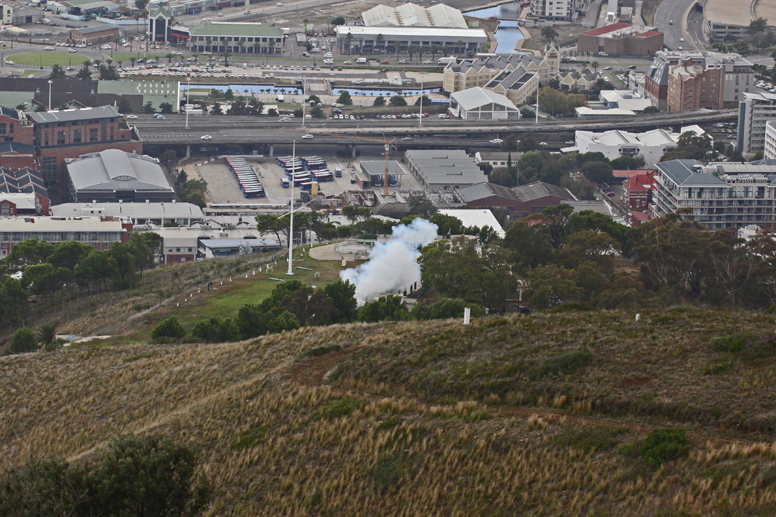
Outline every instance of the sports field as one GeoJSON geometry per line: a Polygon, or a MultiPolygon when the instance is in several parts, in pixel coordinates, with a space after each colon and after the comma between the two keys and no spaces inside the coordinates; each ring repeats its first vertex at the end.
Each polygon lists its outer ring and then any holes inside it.
{"type": "Polygon", "coordinates": [[[28,53],[17,54],[7,57],[6,61],[22,65],[51,67],[56,64],[63,66],[73,66],[80,65],[85,61],[89,62],[92,60],[89,57],[75,53],[75,54],[64,52],[32,52],[28,53]]]}

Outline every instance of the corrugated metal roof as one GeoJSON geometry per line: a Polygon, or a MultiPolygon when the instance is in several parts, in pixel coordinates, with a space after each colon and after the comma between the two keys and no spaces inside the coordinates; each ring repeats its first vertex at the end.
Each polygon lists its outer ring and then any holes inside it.
{"type": "Polygon", "coordinates": [[[207,22],[191,27],[191,36],[244,37],[263,37],[282,38],[283,34],[282,29],[268,24],[262,23],[218,22],[207,22]]]}
{"type": "Polygon", "coordinates": [[[379,5],[362,13],[362,18],[366,26],[390,26],[423,27],[469,28],[460,10],[442,4],[438,4],[427,8],[411,3],[407,3],[394,8],[386,5],[379,5]]]}
{"type": "Polygon", "coordinates": [[[109,190],[124,191],[128,190],[145,191],[164,191],[173,192],[161,168],[156,160],[147,156],[137,155],[114,149],[108,150],[83,156],[67,163],[67,171],[76,190],[87,192],[91,190],[98,191],[109,190]]]}
{"type": "Polygon", "coordinates": [[[205,217],[200,207],[190,203],[99,203],[95,204],[89,203],[65,203],[51,207],[51,214],[55,216],[83,216],[100,215],[107,216],[128,217],[134,219],[197,219],[201,220],[205,217]]]}
{"type": "Polygon", "coordinates": [[[550,196],[555,196],[565,200],[576,200],[574,196],[569,190],[562,187],[539,181],[516,187],[512,190],[516,191],[518,196],[521,201],[526,202],[550,196]]]}
{"type": "Polygon", "coordinates": [[[503,106],[511,110],[517,111],[518,109],[512,101],[505,96],[480,87],[475,87],[450,94],[451,98],[461,106],[465,110],[469,111],[488,104],[494,103],[498,105],[503,106]]]}
{"type": "Polygon", "coordinates": [[[413,163],[419,169],[421,174],[430,186],[439,185],[466,185],[488,181],[486,177],[482,171],[463,150],[407,150],[405,154],[407,161],[413,163]]]}
{"type": "Polygon", "coordinates": [[[50,111],[46,112],[32,112],[28,115],[37,123],[49,123],[75,121],[119,117],[118,112],[111,106],[98,107],[50,111]]]}
{"type": "Polygon", "coordinates": [[[502,238],[506,235],[500,224],[493,214],[489,209],[440,209],[439,213],[445,215],[454,217],[460,221],[466,227],[477,227],[479,228],[490,227],[502,238]]]}

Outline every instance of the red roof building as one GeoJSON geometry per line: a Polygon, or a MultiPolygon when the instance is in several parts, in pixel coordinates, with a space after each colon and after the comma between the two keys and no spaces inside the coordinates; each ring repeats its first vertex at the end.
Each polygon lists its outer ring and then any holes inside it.
{"type": "Polygon", "coordinates": [[[618,23],[584,32],[578,36],[577,52],[586,52],[591,54],[600,53],[611,56],[646,56],[654,54],[663,47],[663,34],[651,27],[634,26],[623,23],[618,23]]]}
{"type": "Polygon", "coordinates": [[[649,174],[634,175],[623,182],[623,200],[626,207],[631,211],[647,212],[655,180],[654,171],[650,171],[649,174]]]}

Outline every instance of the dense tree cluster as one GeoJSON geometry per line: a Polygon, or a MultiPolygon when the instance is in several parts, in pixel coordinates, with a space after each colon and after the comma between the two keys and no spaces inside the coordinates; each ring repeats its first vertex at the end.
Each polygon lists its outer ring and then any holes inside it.
{"type": "Polygon", "coordinates": [[[505,239],[479,247],[471,241],[457,239],[452,242],[438,242],[423,248],[423,284],[432,286],[442,294],[480,303],[493,310],[501,310],[509,300],[517,299],[522,290],[523,299],[537,309],[549,309],[568,302],[574,302],[601,309],[656,307],[680,303],[699,303],[714,306],[742,306],[762,309],[776,303],[776,242],[771,234],[763,233],[749,242],[738,238],[734,229],[709,232],[697,223],[685,220],[680,212],[631,229],[615,222],[610,217],[590,211],[574,213],[569,205],[548,208],[529,222],[517,221],[509,227],[505,239]]]}
{"type": "Polygon", "coordinates": [[[211,493],[209,481],[196,473],[198,454],[192,447],[175,443],[168,438],[123,436],[114,440],[106,453],[94,464],[71,464],[56,458],[30,460],[22,466],[10,470],[0,475],[0,516],[16,517],[66,515],[77,517],[142,516],[153,517],[187,517],[200,514],[209,502],[211,493]]]}
{"type": "Polygon", "coordinates": [[[74,241],[67,241],[53,244],[33,239],[17,244],[3,262],[3,268],[23,271],[20,281],[3,275],[0,285],[0,323],[5,326],[17,327],[22,324],[29,296],[35,295],[46,304],[53,303],[57,296],[67,296],[75,288],[92,293],[110,289],[128,289],[135,285],[145,269],[153,267],[155,254],[160,246],[160,236],[154,233],[133,233],[127,244],[114,244],[110,250],[98,251],[92,246],[74,241]]]}

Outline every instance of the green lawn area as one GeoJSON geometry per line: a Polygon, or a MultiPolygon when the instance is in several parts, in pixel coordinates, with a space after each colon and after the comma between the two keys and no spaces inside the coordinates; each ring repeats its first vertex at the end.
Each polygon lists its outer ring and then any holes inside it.
{"type": "MultiPolygon", "coordinates": [[[[304,284],[320,287],[339,279],[339,272],[343,269],[339,261],[320,261],[308,258],[305,247],[304,256],[301,249],[295,250],[294,267],[295,276],[287,277],[287,260],[279,260],[273,271],[269,273],[257,271],[255,276],[248,271],[248,277],[243,273],[233,276],[231,282],[225,279],[222,286],[219,281],[214,282],[213,289],[208,292],[204,284],[200,293],[194,293],[194,297],[187,301],[183,301],[185,296],[178,296],[180,300],[169,304],[144,317],[139,321],[135,331],[112,342],[117,343],[130,343],[149,339],[151,330],[161,321],[171,316],[176,316],[182,325],[190,332],[197,321],[214,316],[235,318],[240,307],[246,304],[256,304],[265,299],[280,282],[271,280],[267,277],[298,280],[304,284]],[[297,269],[298,265],[313,270],[297,269]],[[318,279],[314,276],[319,273],[318,279]]],[[[355,266],[349,262],[348,267],[355,266]]]]}
{"type": "Polygon", "coordinates": [[[21,75],[20,77],[24,77],[36,74],[42,72],[39,70],[25,70],[21,75]]]}
{"type": "Polygon", "coordinates": [[[83,55],[60,52],[32,52],[13,55],[5,59],[15,64],[35,66],[52,66],[56,64],[63,66],[68,66],[72,64],[73,66],[80,65],[85,61],[92,61],[88,57],[83,55]]]}

